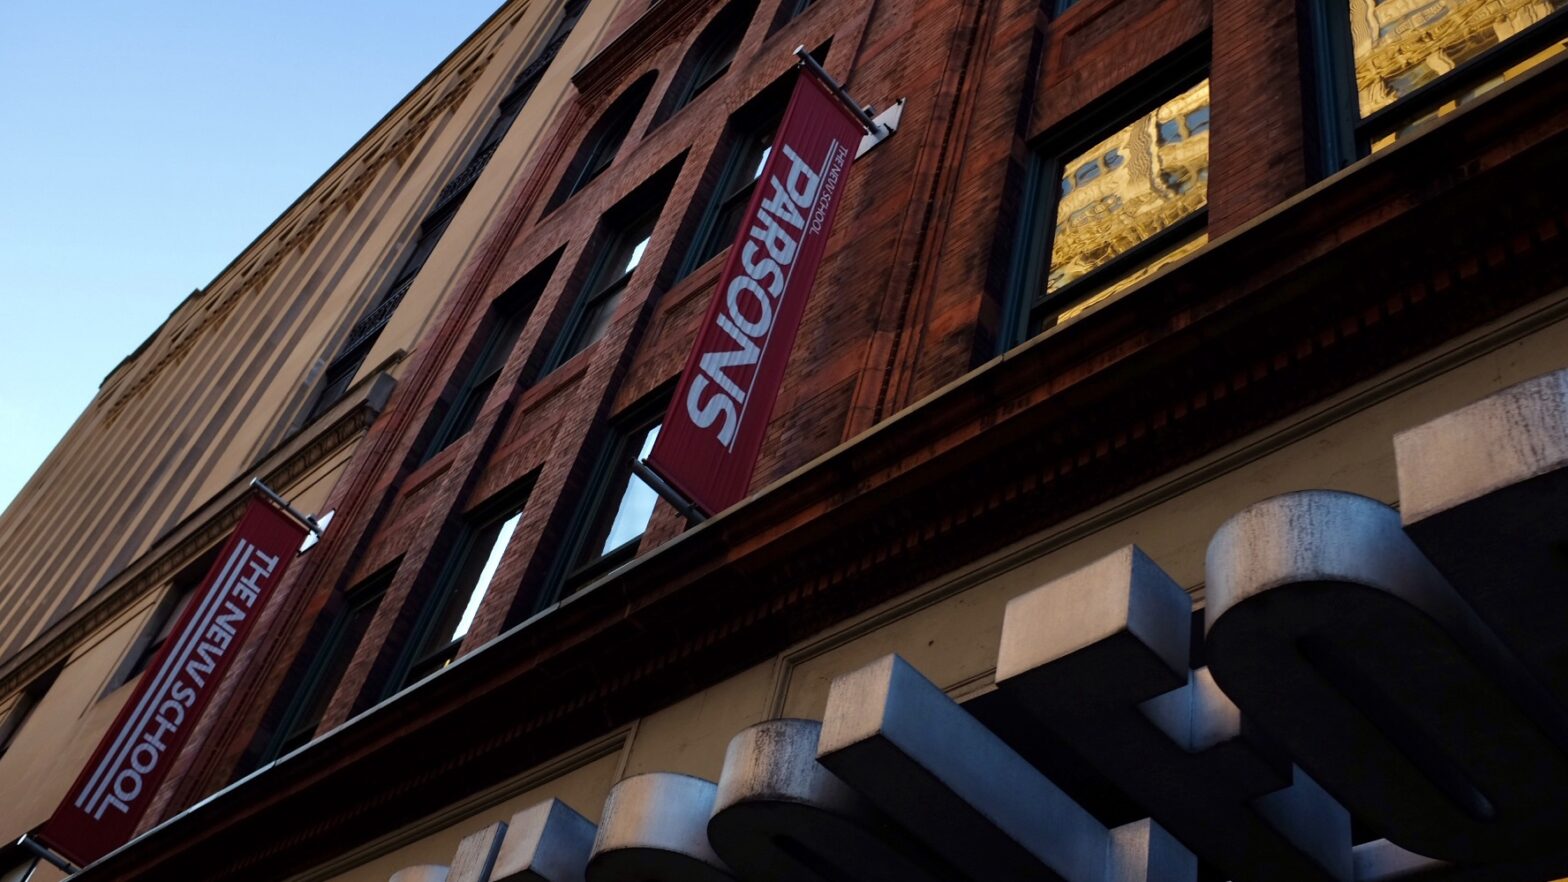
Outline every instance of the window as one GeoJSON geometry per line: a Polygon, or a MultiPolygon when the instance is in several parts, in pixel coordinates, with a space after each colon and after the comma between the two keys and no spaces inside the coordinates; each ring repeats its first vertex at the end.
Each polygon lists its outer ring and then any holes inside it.
{"type": "Polygon", "coordinates": [[[442,450],[471,429],[496,383],[554,269],[556,257],[552,257],[520,280],[492,304],[475,364],[453,402],[427,454],[427,458],[442,450]]]}
{"type": "Polygon", "coordinates": [[[341,352],[326,369],[307,419],[313,419],[325,412],[345,394],[377,339],[448,227],[461,200],[452,200],[445,208],[422,223],[419,235],[391,285],[368,313],[361,317],[351,329],[341,352]]]}
{"type": "Polygon", "coordinates": [[[137,647],[133,649],[130,663],[112,683],[113,689],[138,677],[150,664],[167,642],[173,630],[194,597],[196,588],[201,584],[218,555],[220,548],[213,548],[185,568],[171,580],[171,585],[152,616],[137,647]]]}
{"type": "Polygon", "coordinates": [[[560,595],[569,596],[597,577],[634,558],[641,537],[650,522],[658,498],[656,493],[632,471],[632,462],[641,460],[649,454],[657,437],[664,410],[663,401],[657,406],[644,406],[615,430],[587,499],[593,501],[583,513],[577,541],[572,548],[560,595]]]}
{"type": "Polygon", "coordinates": [[[294,700],[284,716],[263,761],[267,761],[287,754],[311,741],[324,716],[329,704],[375,615],[395,573],[395,566],[377,574],[349,591],[327,632],[294,700]]]}
{"type": "Polygon", "coordinates": [[[677,84],[659,115],[660,122],[693,100],[724,76],[732,64],[756,7],[756,0],[734,0],[715,16],[693,43],[676,80],[677,84]]]}
{"type": "Polygon", "coordinates": [[[490,508],[489,513],[480,513],[465,526],[463,536],[457,541],[451,561],[418,633],[420,637],[414,647],[406,674],[397,688],[413,684],[437,672],[455,660],[462,640],[468,632],[502,561],[506,548],[522,517],[524,501],[516,498],[525,493],[507,493],[514,502],[490,508]]]}
{"type": "Polygon", "coordinates": [[[641,264],[650,240],[662,204],[662,200],[640,216],[624,223],[616,223],[612,216],[609,222],[610,228],[598,237],[604,244],[595,260],[593,269],[550,361],[551,368],[558,366],[602,337],[635,271],[641,264]]]}
{"type": "Polygon", "coordinates": [[[1069,319],[1205,245],[1209,170],[1210,101],[1207,78],[1183,87],[1127,123],[1044,157],[1036,186],[1037,226],[1050,225],[1045,247],[1036,253],[1033,271],[1024,273],[1019,326],[1029,336],[1069,319]]]}
{"type": "Polygon", "coordinates": [[[617,155],[657,77],[656,72],[650,72],[638,80],[613,102],[589,132],[550,203],[552,208],[579,191],[608,168],[617,155]]]}
{"type": "Polygon", "coordinates": [[[1323,0],[1313,9],[1318,45],[1318,93],[1324,105],[1323,140],[1328,172],[1366,153],[1379,151],[1424,129],[1476,99],[1568,49],[1568,0],[1428,0],[1424,2],[1396,2],[1392,0],[1323,0]]]}
{"type": "Polygon", "coordinates": [[[735,131],[732,146],[721,177],[683,269],[682,275],[689,273],[721,252],[732,244],[757,182],[771,151],[771,145],[779,123],[777,113],[748,125],[743,122],[731,123],[735,131]]]}
{"type": "Polygon", "coordinates": [[[32,681],[24,688],[11,707],[0,719],[0,758],[8,751],[44,697],[52,687],[62,668],[57,667],[32,681]]]}

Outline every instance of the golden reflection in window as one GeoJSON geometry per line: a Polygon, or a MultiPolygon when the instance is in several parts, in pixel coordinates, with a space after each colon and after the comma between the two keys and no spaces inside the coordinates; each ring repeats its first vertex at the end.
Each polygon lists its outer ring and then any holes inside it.
{"type": "Polygon", "coordinates": [[[1163,253],[1150,262],[1098,292],[1088,299],[1059,314],[1055,319],[1058,325],[1076,318],[1099,304],[1132,287],[1157,273],[1164,268],[1201,249],[1208,241],[1207,233],[1203,232],[1183,242],[1171,250],[1163,253]]]}
{"type": "Polygon", "coordinates": [[[1209,80],[1203,81],[1063,165],[1050,266],[1045,288],[1047,296],[1102,267],[1207,205],[1210,113],[1209,80]]]}
{"type": "Polygon", "coordinates": [[[1484,82],[1459,92],[1432,111],[1419,116],[1374,141],[1371,146],[1372,152],[1376,152],[1413,135],[1426,128],[1431,124],[1509,81],[1515,79],[1552,58],[1568,51],[1568,46],[1562,43],[1554,43],[1544,50],[1510,67],[1484,82]]]}
{"type": "MultiPolygon", "coordinates": [[[[1505,42],[1568,5],[1568,0],[1350,0],[1350,26],[1361,117],[1366,117],[1444,75],[1491,48],[1505,42]]],[[[1481,93],[1497,84],[1480,87],[1481,93]]],[[[1538,64],[1544,57],[1526,63],[1538,64]]]]}

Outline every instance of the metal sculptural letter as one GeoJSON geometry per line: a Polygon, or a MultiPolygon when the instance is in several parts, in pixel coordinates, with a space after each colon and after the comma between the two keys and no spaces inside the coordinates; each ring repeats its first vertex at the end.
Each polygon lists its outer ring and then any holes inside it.
{"type": "Polygon", "coordinates": [[[242,518],[165,642],[59,807],[37,835],[40,840],[78,865],[89,864],[131,838],[169,769],[170,759],[180,750],[299,547],[308,530],[258,494],[252,496],[242,518]]]}
{"type": "Polygon", "coordinates": [[[1033,724],[1052,731],[1203,859],[1236,878],[1348,880],[1352,873],[1350,821],[1345,810],[1242,723],[1239,712],[1204,669],[1189,670],[1192,605],[1187,593],[1136,547],[1131,546],[1012,600],[1006,610],[996,676],[1002,697],[1023,710],[1033,724]]]}
{"type": "Polygon", "coordinates": [[[1563,576],[1562,541],[1568,537],[1568,370],[1560,370],[1515,386],[1395,437],[1402,519],[1407,534],[1478,613],[1529,664],[1563,706],[1568,706],[1568,595],[1561,587],[1563,576]]]}
{"type": "Polygon", "coordinates": [[[714,514],[745,496],[804,310],[863,129],[815,77],[801,76],[722,273],[647,465],[704,513],[714,514]]]}
{"type": "Polygon", "coordinates": [[[1568,864],[1562,832],[1568,829],[1568,767],[1563,713],[1550,696],[1453,590],[1400,529],[1398,513],[1376,501],[1346,493],[1316,491],[1290,494],[1253,505],[1227,521],[1212,540],[1207,557],[1207,650],[1217,679],[1243,710],[1359,817],[1400,847],[1456,863],[1517,869],[1516,879],[1561,872],[1568,864]]]}
{"type": "Polygon", "coordinates": [[[968,878],[999,882],[1034,882],[1053,879],[1069,882],[1193,882],[1198,866],[1193,854],[1157,824],[1146,819],[1108,830],[1008,745],[897,656],[888,656],[833,681],[819,747],[819,761],[968,878]]]}
{"type": "Polygon", "coordinates": [[[554,798],[516,813],[508,823],[489,882],[582,882],[595,837],[597,827],[564,803],[554,798]]]}
{"type": "Polygon", "coordinates": [[[848,878],[863,882],[947,882],[957,877],[901,832],[816,760],[820,724],[810,720],[782,719],[757,724],[737,734],[730,743],[708,832],[712,847],[735,873],[748,882],[837,882],[848,878]]]}
{"type": "Polygon", "coordinates": [[[586,871],[586,882],[735,882],[707,841],[707,824],[714,803],[716,784],[701,778],[664,772],[635,775],[616,784],[607,799],[586,871]]]}

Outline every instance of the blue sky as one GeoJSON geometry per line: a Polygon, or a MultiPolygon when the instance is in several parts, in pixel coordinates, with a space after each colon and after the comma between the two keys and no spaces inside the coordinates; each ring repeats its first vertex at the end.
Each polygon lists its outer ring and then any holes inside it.
{"type": "Polygon", "coordinates": [[[500,5],[500,0],[261,0],[151,0],[145,3],[43,0],[0,1],[0,218],[0,507],[6,506],[91,399],[104,376],[151,332],[185,296],[212,278],[429,71],[500,5]]]}

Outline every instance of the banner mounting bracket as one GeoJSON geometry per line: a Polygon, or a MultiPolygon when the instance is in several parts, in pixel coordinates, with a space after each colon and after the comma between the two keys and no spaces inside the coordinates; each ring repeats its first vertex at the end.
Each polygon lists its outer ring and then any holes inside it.
{"type": "Polygon", "coordinates": [[[822,83],[840,104],[848,111],[867,133],[857,153],[858,157],[896,131],[904,102],[901,97],[892,108],[877,116],[874,105],[861,105],[854,100],[842,83],[838,82],[806,49],[804,45],[798,45],[793,53],[800,61],[803,70],[822,83]]]}
{"type": "Polygon", "coordinates": [[[286,499],[266,485],[259,477],[253,477],[250,486],[257,490],[306,527],[319,539],[323,534],[323,528],[313,516],[307,515],[294,508],[286,499]]]}
{"type": "Polygon", "coordinates": [[[670,485],[642,460],[632,458],[631,471],[674,508],[693,525],[702,523],[708,518],[689,500],[670,485]]]}

